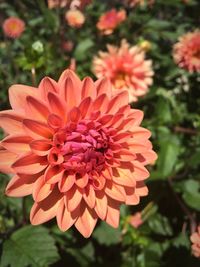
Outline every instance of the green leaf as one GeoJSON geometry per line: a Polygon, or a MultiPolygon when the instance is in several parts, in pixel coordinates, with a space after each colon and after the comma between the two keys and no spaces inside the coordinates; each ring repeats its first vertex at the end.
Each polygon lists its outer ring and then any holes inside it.
{"type": "Polygon", "coordinates": [[[179,235],[172,240],[171,241],[173,246],[178,247],[176,248],[185,247],[189,249],[190,247],[190,242],[189,238],[186,234],[182,233],[179,234],[179,235]]]}
{"type": "Polygon", "coordinates": [[[88,54],[88,50],[94,45],[94,43],[91,39],[87,38],[87,39],[82,40],[77,46],[75,50],[74,55],[77,60],[82,60],[86,58],[88,54]]]}
{"type": "Polygon", "coordinates": [[[167,250],[169,246],[169,242],[167,241],[160,243],[162,242],[156,242],[152,240],[151,243],[151,245],[145,248],[142,252],[142,253],[137,256],[137,260],[138,264],[137,267],[160,267],[160,259],[165,251],[167,250]]]}
{"type": "Polygon", "coordinates": [[[148,222],[149,226],[154,233],[161,235],[168,236],[166,235],[171,236],[172,234],[172,229],[168,220],[167,217],[161,216],[160,214],[156,214],[150,218],[148,222]]]}
{"type": "Polygon", "coordinates": [[[168,28],[169,26],[170,28],[171,22],[164,20],[152,19],[145,25],[150,28],[159,30],[168,28]]]}
{"type": "Polygon", "coordinates": [[[161,176],[160,178],[164,178],[169,177],[172,173],[177,162],[179,153],[180,153],[179,140],[175,137],[177,136],[169,135],[161,141],[161,148],[157,163],[158,167],[158,170],[161,176]]]}
{"type": "Polygon", "coordinates": [[[120,241],[120,239],[121,233],[119,229],[115,229],[103,222],[102,222],[98,228],[95,231],[93,235],[94,237],[99,243],[100,244],[109,246],[110,245],[114,245],[119,243],[120,241]]]}
{"type": "Polygon", "coordinates": [[[169,103],[170,102],[165,100],[167,99],[161,98],[160,98],[157,105],[156,109],[157,117],[158,118],[160,122],[165,123],[170,122],[172,119],[171,111],[169,103]]]}
{"type": "Polygon", "coordinates": [[[25,267],[29,266],[34,267],[45,267],[51,264],[56,262],[59,258],[56,246],[53,238],[49,234],[47,229],[43,227],[26,226],[21,229],[13,233],[9,239],[4,242],[3,246],[3,250],[1,262],[1,267],[25,267]]]}
{"type": "Polygon", "coordinates": [[[86,245],[81,248],[76,249],[78,248],[77,247],[73,248],[70,247],[66,249],[67,252],[73,256],[80,265],[80,266],[85,267],[89,266],[89,262],[90,264],[95,258],[94,253],[95,255],[94,247],[92,243],[93,242],[88,242],[86,245]]]}
{"type": "Polygon", "coordinates": [[[197,150],[191,157],[188,162],[190,166],[195,167],[196,167],[200,166],[200,159],[199,161],[200,157],[200,150],[197,150]]]}
{"type": "Polygon", "coordinates": [[[200,182],[193,180],[187,180],[189,181],[185,181],[183,191],[184,189],[184,192],[182,196],[184,200],[188,206],[197,210],[200,211],[200,182]]]}

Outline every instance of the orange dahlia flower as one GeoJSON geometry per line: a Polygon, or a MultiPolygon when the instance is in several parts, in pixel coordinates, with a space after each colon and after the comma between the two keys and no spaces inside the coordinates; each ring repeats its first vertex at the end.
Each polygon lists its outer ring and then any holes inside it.
{"type": "Polygon", "coordinates": [[[113,9],[103,14],[99,19],[98,24],[97,22],[97,27],[103,34],[107,35],[112,34],[112,33],[117,26],[126,19],[126,14],[125,10],[122,10],[118,11],[115,9],[113,9]]]}
{"type": "Polygon", "coordinates": [[[14,39],[20,37],[23,32],[25,29],[25,25],[24,21],[16,17],[10,17],[4,21],[3,25],[3,29],[4,33],[6,36],[14,39]]]}
{"type": "Polygon", "coordinates": [[[191,235],[190,239],[192,243],[193,243],[191,249],[192,247],[192,252],[194,256],[200,258],[200,224],[197,229],[197,232],[195,232],[191,235]]]}
{"type": "Polygon", "coordinates": [[[83,13],[79,10],[77,9],[73,9],[75,10],[68,10],[65,15],[66,20],[68,24],[72,27],[76,27],[77,28],[81,27],[84,23],[85,21],[85,17],[83,13]]]}
{"type": "Polygon", "coordinates": [[[130,102],[137,101],[138,97],[144,95],[148,92],[148,88],[152,83],[152,79],[153,73],[152,68],[152,64],[151,60],[145,60],[145,52],[138,46],[130,47],[126,40],[122,40],[120,47],[117,47],[109,45],[107,46],[108,52],[99,52],[99,56],[96,56],[93,61],[93,72],[98,78],[105,77],[109,78],[113,86],[116,90],[120,90],[124,89],[128,91],[129,97],[130,102]]]}
{"type": "Polygon", "coordinates": [[[184,35],[179,38],[179,42],[174,45],[173,52],[173,56],[176,63],[182,68],[186,69],[190,72],[195,72],[193,71],[199,72],[200,70],[200,30],[195,30],[194,32],[190,32],[184,35]]]}
{"type": "Polygon", "coordinates": [[[134,205],[139,204],[141,196],[147,195],[148,190],[143,181],[150,175],[145,166],[156,159],[156,155],[149,140],[151,134],[147,129],[140,127],[143,116],[142,110],[130,109],[128,102],[128,95],[125,90],[112,97],[110,82],[105,79],[100,79],[95,82],[87,76],[82,82],[73,71],[65,70],[57,82],[47,77],[42,80],[38,88],[21,85],[13,85],[9,91],[9,97],[12,109],[0,112],[0,125],[8,135],[1,141],[0,160],[0,170],[13,175],[6,189],[6,195],[14,197],[21,197],[32,194],[34,202],[30,215],[30,220],[33,225],[41,224],[55,217],[61,230],[65,231],[73,225],[86,237],[90,236],[98,219],[104,220],[113,227],[117,227],[119,223],[119,209],[121,204],[134,205]]]}

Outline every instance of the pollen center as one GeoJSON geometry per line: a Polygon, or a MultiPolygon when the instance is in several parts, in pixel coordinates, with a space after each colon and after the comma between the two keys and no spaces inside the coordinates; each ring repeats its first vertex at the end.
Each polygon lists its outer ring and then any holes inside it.
{"type": "Polygon", "coordinates": [[[113,79],[112,81],[116,88],[120,89],[126,86],[127,78],[127,74],[125,72],[121,71],[115,74],[113,79]]]}

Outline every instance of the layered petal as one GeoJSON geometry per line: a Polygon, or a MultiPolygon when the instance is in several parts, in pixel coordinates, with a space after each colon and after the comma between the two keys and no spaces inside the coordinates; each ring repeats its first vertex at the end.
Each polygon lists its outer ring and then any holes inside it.
{"type": "Polygon", "coordinates": [[[79,215],[79,214],[78,210],[73,212],[69,212],[65,205],[63,198],[60,202],[57,213],[57,223],[61,231],[65,231],[69,229],[74,223],[78,217],[79,215]]]}
{"type": "Polygon", "coordinates": [[[41,97],[45,100],[47,100],[48,94],[51,93],[49,92],[54,93],[58,92],[58,86],[56,82],[52,79],[48,77],[44,77],[46,78],[43,78],[39,85],[39,89],[41,97]]]}
{"type": "Polygon", "coordinates": [[[110,199],[108,199],[108,201],[107,212],[105,221],[110,225],[115,228],[117,228],[119,224],[120,211],[119,210],[119,203],[117,201],[110,199]]]}
{"type": "Polygon", "coordinates": [[[16,153],[8,152],[10,151],[0,148],[0,171],[6,173],[13,173],[12,165],[15,161],[17,158],[18,157],[16,153]]]}
{"type": "Polygon", "coordinates": [[[42,174],[31,175],[23,174],[19,174],[12,177],[6,188],[6,195],[14,197],[21,197],[32,194],[33,190],[33,186],[34,184],[41,175],[42,174]]]}
{"type": "Polygon", "coordinates": [[[30,150],[30,148],[29,144],[31,143],[32,139],[32,138],[26,135],[22,135],[18,134],[19,135],[10,135],[4,139],[1,143],[1,144],[3,147],[11,152],[18,154],[19,154],[31,151],[30,150]]]}
{"type": "Polygon", "coordinates": [[[27,153],[19,158],[13,163],[11,167],[15,170],[16,173],[33,174],[39,173],[40,172],[44,170],[47,166],[47,162],[46,157],[41,157],[31,153],[27,153]]]}
{"type": "Polygon", "coordinates": [[[10,104],[12,108],[19,111],[23,111],[26,105],[26,97],[28,96],[37,97],[39,92],[37,88],[29,86],[18,84],[14,85],[9,88],[9,98],[10,104]]]}
{"type": "Polygon", "coordinates": [[[75,224],[75,226],[80,233],[86,238],[90,237],[91,233],[92,233],[97,221],[97,216],[93,210],[86,207],[84,209],[82,205],[81,208],[79,216],[75,224]]]}
{"type": "Polygon", "coordinates": [[[40,202],[35,202],[31,210],[30,216],[30,220],[33,225],[37,225],[48,221],[55,217],[56,216],[59,205],[62,198],[62,196],[56,188],[55,188],[47,198],[40,202]]]}
{"type": "Polygon", "coordinates": [[[3,128],[4,131],[9,134],[17,134],[24,133],[23,125],[22,121],[23,123],[24,116],[20,113],[13,110],[8,110],[6,111],[1,111],[0,114],[0,127],[3,128]]]}
{"type": "Polygon", "coordinates": [[[24,119],[23,121],[23,125],[25,130],[28,135],[34,139],[39,139],[43,138],[50,139],[52,136],[52,131],[48,126],[47,124],[34,120],[24,119]]]}

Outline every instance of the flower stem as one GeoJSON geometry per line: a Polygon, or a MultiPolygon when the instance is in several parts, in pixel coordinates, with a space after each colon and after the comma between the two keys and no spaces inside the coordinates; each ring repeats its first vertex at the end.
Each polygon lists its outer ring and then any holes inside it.
{"type": "Polygon", "coordinates": [[[36,86],[37,82],[36,84],[36,72],[34,67],[33,66],[31,70],[32,82],[33,86],[36,86]]]}

